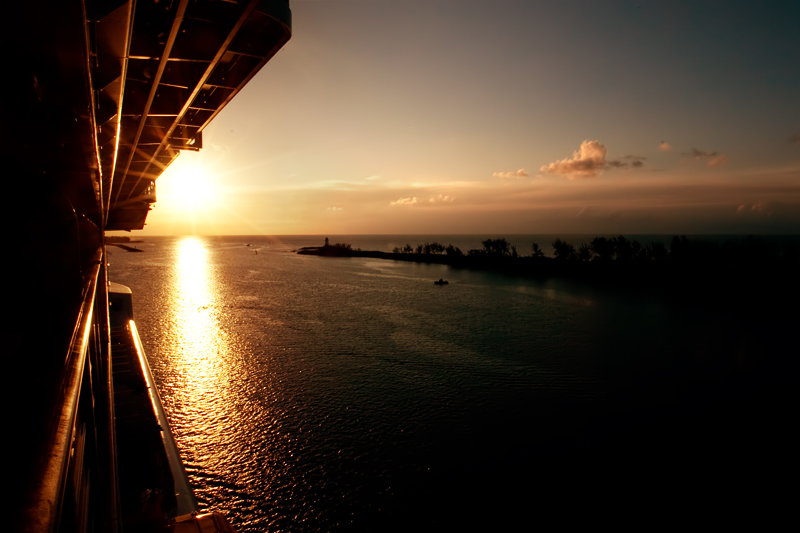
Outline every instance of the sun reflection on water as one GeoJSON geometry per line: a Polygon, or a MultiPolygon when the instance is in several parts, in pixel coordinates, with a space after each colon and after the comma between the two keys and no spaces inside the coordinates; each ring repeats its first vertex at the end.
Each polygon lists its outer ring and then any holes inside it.
{"type": "Polygon", "coordinates": [[[173,331],[174,347],[170,359],[170,374],[175,381],[176,393],[183,397],[182,425],[185,432],[182,441],[189,444],[195,460],[200,462],[213,461],[214,450],[204,448],[211,441],[219,441],[219,433],[223,431],[225,406],[230,402],[228,385],[231,372],[231,355],[230,340],[220,324],[220,288],[210,261],[210,253],[204,240],[194,237],[188,237],[178,242],[177,259],[175,266],[171,309],[173,315],[170,321],[173,331]]]}

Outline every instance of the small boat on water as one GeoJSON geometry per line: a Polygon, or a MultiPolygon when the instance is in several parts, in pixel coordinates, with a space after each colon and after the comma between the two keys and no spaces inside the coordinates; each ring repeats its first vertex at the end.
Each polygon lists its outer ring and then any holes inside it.
{"type": "Polygon", "coordinates": [[[438,279],[440,280],[434,281],[435,286],[436,285],[440,285],[441,286],[446,285],[449,283],[448,281],[443,279],[443,278],[438,279]]]}

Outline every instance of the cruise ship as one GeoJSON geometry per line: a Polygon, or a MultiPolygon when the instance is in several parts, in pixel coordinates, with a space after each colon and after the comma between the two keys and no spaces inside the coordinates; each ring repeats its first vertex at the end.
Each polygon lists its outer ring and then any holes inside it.
{"type": "Polygon", "coordinates": [[[10,530],[31,532],[232,531],[229,519],[212,509],[199,509],[183,468],[133,320],[130,291],[108,280],[105,231],[142,229],[156,197],[155,181],[183,150],[201,150],[204,129],[291,37],[291,10],[287,0],[32,0],[3,6],[2,31],[6,62],[3,81],[2,145],[7,196],[6,291],[8,314],[4,320],[5,385],[7,462],[4,492],[10,496],[10,530]]]}

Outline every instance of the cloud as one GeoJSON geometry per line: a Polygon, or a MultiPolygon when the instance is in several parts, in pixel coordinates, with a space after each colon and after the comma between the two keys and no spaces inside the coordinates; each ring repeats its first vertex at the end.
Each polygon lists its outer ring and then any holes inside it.
{"type": "Polygon", "coordinates": [[[332,211],[341,211],[342,209],[342,207],[332,206],[331,207],[327,207],[326,209],[332,211]]]}
{"type": "Polygon", "coordinates": [[[415,196],[413,197],[404,197],[390,203],[390,205],[412,205],[417,203],[419,199],[415,196]]]}
{"type": "Polygon", "coordinates": [[[691,152],[684,154],[691,156],[696,159],[707,157],[715,157],[720,154],[717,152],[708,152],[699,150],[693,147],[691,152]]]}
{"type": "Polygon", "coordinates": [[[666,152],[674,150],[673,149],[671,145],[664,141],[663,141],[659,144],[658,149],[660,151],[666,152]]]}
{"type": "Polygon", "coordinates": [[[692,148],[691,152],[685,153],[683,154],[690,156],[695,160],[704,159],[708,159],[707,166],[712,167],[721,166],[727,164],[728,160],[726,156],[718,152],[708,152],[700,150],[696,148],[692,148]]]}
{"type": "Polygon", "coordinates": [[[709,160],[708,165],[709,167],[713,167],[720,166],[727,164],[728,160],[726,156],[721,154],[709,160]]]}
{"type": "Polygon", "coordinates": [[[647,157],[631,155],[626,155],[619,159],[608,161],[606,167],[607,169],[618,168],[639,168],[643,167],[645,158],[647,157]]]}
{"type": "Polygon", "coordinates": [[[586,140],[581,143],[579,150],[574,152],[572,158],[568,158],[545,165],[540,168],[541,171],[551,174],[566,176],[571,179],[577,177],[594,177],[606,167],[606,148],[598,141],[590,141],[586,140]]]}
{"type": "Polygon", "coordinates": [[[769,202],[759,201],[751,204],[747,203],[739,205],[737,209],[737,213],[739,216],[752,217],[768,217],[772,215],[776,207],[780,206],[774,202],[769,202]]]}
{"type": "Polygon", "coordinates": [[[443,203],[452,202],[456,199],[455,198],[448,195],[441,195],[441,194],[436,197],[432,197],[429,199],[429,203],[443,203]]]}
{"type": "Polygon", "coordinates": [[[529,173],[523,168],[521,168],[515,172],[494,172],[493,177],[507,178],[511,178],[524,177],[529,176],[529,173]]]}
{"type": "Polygon", "coordinates": [[[372,181],[380,179],[381,176],[379,175],[372,175],[374,176],[370,176],[366,178],[365,179],[365,180],[372,181]]]}

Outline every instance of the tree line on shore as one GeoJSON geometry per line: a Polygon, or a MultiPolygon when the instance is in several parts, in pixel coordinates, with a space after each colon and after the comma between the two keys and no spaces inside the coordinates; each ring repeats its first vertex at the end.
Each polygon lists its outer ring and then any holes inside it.
{"type": "Polygon", "coordinates": [[[505,238],[493,238],[482,241],[482,247],[465,252],[451,244],[432,242],[395,247],[392,252],[363,251],[345,243],[300,249],[297,253],[335,257],[368,257],[422,263],[432,263],[541,279],[552,277],[566,278],[636,290],[660,288],[677,301],[696,302],[701,301],[740,310],[744,306],[775,306],[800,297],[800,244],[797,239],[769,237],[750,237],[715,240],[698,237],[675,236],[668,240],[643,244],[621,235],[612,238],[598,237],[577,246],[559,238],[551,242],[552,254],[547,255],[539,243],[531,243],[527,253],[522,253],[505,238]]]}
{"type": "MultiPolygon", "coordinates": [[[[623,235],[610,238],[597,237],[576,247],[570,243],[558,238],[552,242],[552,259],[559,261],[584,262],[650,262],[692,260],[709,260],[720,258],[727,261],[736,260],[779,258],[797,261],[799,252],[796,248],[771,246],[763,240],[752,236],[741,239],[732,239],[722,242],[679,236],[672,237],[669,246],[663,242],[657,241],[644,245],[623,235]]],[[[410,244],[392,249],[394,254],[439,255],[473,258],[514,259],[521,258],[548,259],[543,248],[534,241],[530,247],[530,255],[525,255],[518,252],[517,247],[504,238],[482,240],[482,248],[468,250],[466,253],[451,244],[446,245],[436,242],[426,242],[414,246],[410,244]]]]}
{"type": "Polygon", "coordinates": [[[532,242],[527,253],[522,253],[505,238],[492,238],[482,241],[482,247],[464,252],[451,244],[431,242],[395,247],[391,253],[376,251],[362,251],[344,243],[302,249],[297,253],[341,257],[371,257],[425,263],[446,264],[456,268],[471,268],[502,272],[514,275],[541,277],[569,277],[638,287],[659,285],[676,288],[708,290],[711,286],[727,290],[739,283],[755,280],[764,288],[769,285],[785,294],[788,289],[793,293],[800,291],[800,245],[791,239],[749,237],[714,240],[695,237],[675,236],[670,239],[646,244],[620,235],[612,238],[598,237],[576,246],[560,238],[553,240],[551,257],[537,242],[532,242]]]}

